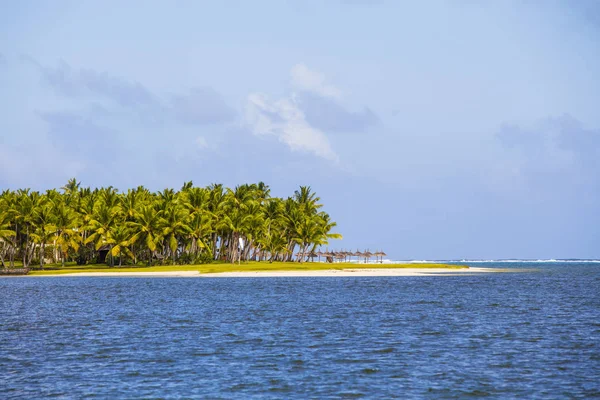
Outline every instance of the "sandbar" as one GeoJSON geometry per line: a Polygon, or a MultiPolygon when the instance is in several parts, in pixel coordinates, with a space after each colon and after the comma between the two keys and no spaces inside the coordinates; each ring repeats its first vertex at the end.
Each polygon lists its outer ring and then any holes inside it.
{"type": "Polygon", "coordinates": [[[380,276],[384,277],[389,276],[452,276],[499,272],[508,272],[504,269],[486,268],[443,269],[441,268],[349,268],[345,269],[311,270],[302,271],[300,270],[280,271],[253,271],[233,272],[207,273],[200,275],[204,277],[305,277],[375,277],[380,276]]]}
{"type": "Polygon", "coordinates": [[[64,277],[200,277],[213,278],[217,277],[226,278],[239,278],[288,277],[359,277],[422,276],[450,276],[471,275],[502,272],[516,272],[511,270],[496,268],[487,268],[471,267],[462,269],[422,268],[357,268],[314,270],[289,270],[267,271],[240,271],[209,273],[201,273],[198,271],[167,271],[145,272],[85,272],[50,275],[43,276],[64,277]]]}

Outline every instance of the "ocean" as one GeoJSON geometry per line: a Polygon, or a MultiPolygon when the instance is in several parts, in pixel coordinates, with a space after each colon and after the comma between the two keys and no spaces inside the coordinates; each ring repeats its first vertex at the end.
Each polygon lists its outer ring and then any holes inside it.
{"type": "Polygon", "coordinates": [[[457,261],[462,264],[515,270],[508,273],[455,276],[385,277],[205,278],[14,277],[0,279],[0,399],[63,398],[300,398],[531,398],[587,398],[600,396],[600,262],[592,260],[457,261]]]}

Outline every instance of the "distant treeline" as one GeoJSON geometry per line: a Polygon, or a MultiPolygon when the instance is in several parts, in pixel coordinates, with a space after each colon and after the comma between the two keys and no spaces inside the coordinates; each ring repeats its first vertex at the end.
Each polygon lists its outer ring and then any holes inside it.
{"type": "Polygon", "coordinates": [[[331,231],[336,225],[321,208],[320,199],[309,187],[302,186],[286,199],[270,196],[269,186],[263,183],[241,185],[232,190],[216,183],[207,187],[194,187],[192,182],[185,183],[179,192],[169,188],[159,192],[151,192],[142,186],[122,192],[112,187],[94,189],[81,187],[74,178],[59,190],[52,189],[42,193],[25,189],[3,192],[0,196],[0,262],[14,266],[15,259],[22,260],[23,266],[38,265],[42,268],[46,262],[63,263],[76,260],[78,264],[105,262],[111,264],[194,264],[222,260],[231,262],[248,260],[291,261],[296,253],[296,260],[300,261],[322,244],[328,244],[328,239],[342,236],[331,231]]]}

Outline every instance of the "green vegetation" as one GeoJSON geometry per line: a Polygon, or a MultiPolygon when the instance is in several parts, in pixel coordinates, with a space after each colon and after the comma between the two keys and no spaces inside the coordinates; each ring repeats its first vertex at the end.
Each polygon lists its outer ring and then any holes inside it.
{"type": "Polygon", "coordinates": [[[143,266],[172,265],[181,270],[181,265],[195,265],[215,262],[266,261],[272,262],[305,261],[308,255],[319,246],[327,244],[329,239],[342,237],[331,231],[336,225],[322,209],[319,197],[308,187],[301,187],[286,199],[270,196],[270,188],[263,183],[241,185],[232,190],[216,183],[207,187],[194,187],[192,182],[185,183],[180,191],[169,189],[154,193],[141,186],[122,193],[112,187],[96,189],[84,188],[72,178],[60,191],[52,189],[42,193],[25,189],[0,193],[0,262],[3,267],[20,265],[42,269],[48,264],[59,264],[67,269],[69,263],[76,262],[80,267],[96,264],[143,266]]]}
{"type": "Polygon", "coordinates": [[[430,268],[461,269],[468,268],[464,266],[443,264],[416,264],[412,263],[404,264],[369,264],[335,263],[331,264],[314,262],[300,263],[278,262],[259,262],[251,261],[239,264],[235,264],[219,262],[209,264],[195,265],[177,265],[142,267],[120,267],[111,268],[106,265],[88,265],[84,266],[72,265],[68,265],[63,268],[58,266],[53,270],[33,271],[28,275],[51,275],[72,273],[107,272],[153,272],[176,271],[196,271],[203,273],[240,272],[263,271],[302,271],[335,269],[339,270],[346,269],[363,269],[416,268],[430,268]]]}

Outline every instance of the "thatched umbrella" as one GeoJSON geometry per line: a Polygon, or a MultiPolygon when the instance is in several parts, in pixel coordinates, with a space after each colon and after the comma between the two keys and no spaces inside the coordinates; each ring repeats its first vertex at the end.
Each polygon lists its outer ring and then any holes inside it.
{"type": "Polygon", "coordinates": [[[315,258],[319,255],[313,251],[307,256],[311,259],[311,262],[314,262],[314,258],[315,258]]]}
{"type": "Polygon", "coordinates": [[[348,260],[344,260],[348,262],[349,262],[351,257],[353,256],[353,252],[349,251],[346,251],[344,252],[347,259],[348,260]]]}
{"type": "Polygon", "coordinates": [[[364,254],[363,252],[363,254],[365,258],[367,264],[368,262],[368,261],[373,255],[372,253],[367,250],[364,254]]]}
{"type": "Polygon", "coordinates": [[[385,252],[381,251],[380,250],[381,264],[383,260],[383,257],[387,256],[387,254],[385,252]]]}
{"type": "Polygon", "coordinates": [[[379,260],[380,252],[378,251],[375,252],[371,254],[376,257],[376,263],[379,263],[379,260]]]}
{"type": "Polygon", "coordinates": [[[360,263],[360,259],[362,258],[363,254],[364,253],[360,252],[357,248],[357,251],[352,254],[352,255],[357,257],[357,263],[360,263]]]}
{"type": "Polygon", "coordinates": [[[378,251],[373,254],[373,255],[377,257],[377,258],[381,257],[381,259],[378,259],[377,262],[382,263],[382,259],[384,255],[387,255],[382,251],[378,251]]]}
{"type": "Polygon", "coordinates": [[[315,254],[317,255],[319,259],[318,261],[320,262],[320,259],[323,254],[324,253],[320,250],[315,254]]]}
{"type": "Polygon", "coordinates": [[[327,250],[327,251],[322,253],[322,256],[325,257],[326,261],[327,262],[331,262],[333,261],[334,253],[327,250]]]}
{"type": "Polygon", "coordinates": [[[347,252],[343,250],[342,250],[338,252],[339,256],[340,261],[341,260],[343,259],[344,262],[346,262],[347,252]]]}

